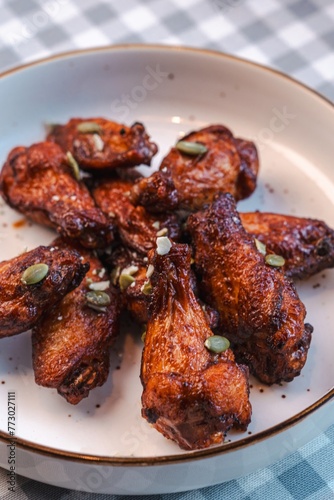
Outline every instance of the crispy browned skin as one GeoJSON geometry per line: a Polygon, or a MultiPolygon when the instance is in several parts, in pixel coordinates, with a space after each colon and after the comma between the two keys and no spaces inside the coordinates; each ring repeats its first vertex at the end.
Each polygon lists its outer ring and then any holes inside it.
{"type": "Polygon", "coordinates": [[[168,154],[162,161],[159,172],[141,180],[135,184],[131,192],[132,201],[136,204],[141,204],[151,211],[156,212],[175,209],[177,207],[193,211],[199,209],[211,201],[217,193],[229,192],[238,200],[245,198],[255,190],[259,164],[256,147],[252,142],[235,138],[229,129],[221,125],[213,125],[187,135],[181,140],[201,143],[207,147],[207,152],[201,155],[194,156],[180,152],[176,147],[172,148],[168,154]]]}
{"type": "Polygon", "coordinates": [[[130,194],[130,200],[136,205],[141,205],[147,209],[150,212],[157,214],[175,210],[182,206],[181,201],[181,195],[179,195],[174,183],[171,172],[167,170],[163,171],[159,170],[148,177],[143,178],[137,181],[131,189],[130,194]]]}
{"type": "MultiPolygon", "coordinates": [[[[99,312],[87,306],[86,295],[89,290],[88,286],[90,282],[99,282],[107,280],[107,274],[101,273],[103,266],[98,258],[88,251],[80,250],[83,261],[89,263],[90,269],[80,286],[64,297],[62,301],[49,311],[33,330],[33,365],[36,383],[45,387],[56,388],[59,394],[72,404],[76,404],[89,395],[90,390],[105,383],[109,373],[110,347],[118,333],[119,305],[118,295],[111,284],[104,290],[109,296],[112,302],[106,307],[104,312],[99,312]]],[[[68,246],[58,240],[56,245],[68,246]]]]}
{"type": "Polygon", "coordinates": [[[259,240],[266,244],[268,250],[284,257],[285,261],[284,270],[289,277],[304,279],[325,269],[334,267],[334,230],[327,226],[323,221],[314,219],[283,215],[273,213],[251,212],[253,213],[240,213],[242,223],[247,232],[251,234],[259,240]]]}
{"type": "Polygon", "coordinates": [[[163,256],[155,254],[152,263],[155,270],[152,276],[153,297],[149,320],[147,326],[141,369],[141,378],[143,386],[142,403],[142,415],[164,436],[177,442],[181,448],[190,450],[204,448],[223,441],[225,433],[232,427],[246,429],[251,417],[251,408],[248,397],[248,371],[246,367],[237,365],[230,349],[220,354],[209,352],[204,345],[205,340],[212,335],[204,314],[192,291],[189,278],[190,264],[190,251],[186,245],[174,244],[169,253],[163,256]]]}
{"type": "Polygon", "coordinates": [[[105,214],[111,218],[116,226],[122,241],[125,245],[145,255],[150,250],[156,246],[157,233],[165,228],[167,229],[167,234],[171,239],[176,240],[180,237],[180,229],[177,217],[173,214],[167,214],[153,215],[146,211],[144,207],[139,206],[135,207],[131,202],[129,198],[129,193],[133,184],[129,181],[115,178],[100,180],[92,190],[92,194],[97,204],[105,214]]]}
{"type": "Polygon", "coordinates": [[[60,301],[64,296],[78,286],[87,272],[88,266],[81,261],[80,256],[76,251],[65,249],[52,249],[52,247],[39,246],[35,249],[20,255],[14,258],[0,263],[0,338],[17,334],[25,331],[33,327],[45,312],[56,303],[60,301]],[[47,264],[49,269],[45,278],[38,283],[30,285],[25,284],[21,281],[22,275],[28,267],[41,263],[47,264]]]}
{"type": "Polygon", "coordinates": [[[151,159],[157,153],[157,148],[156,144],[150,141],[143,124],[136,122],[130,127],[102,118],[94,118],[85,119],[79,118],[73,118],[65,125],[56,125],[49,134],[47,139],[55,142],[60,145],[64,152],[70,151],[77,161],[82,169],[89,171],[111,170],[117,167],[129,167],[141,164],[150,165],[151,159]],[[97,124],[99,128],[98,134],[101,140],[101,147],[97,147],[93,133],[87,133],[79,132],[77,126],[84,122],[97,124]]]}
{"type": "Polygon", "coordinates": [[[14,148],[10,153],[0,175],[0,192],[8,204],[38,223],[55,228],[62,236],[76,239],[84,246],[89,248],[104,247],[112,241],[112,225],[96,205],[86,186],[75,178],[73,171],[60,147],[50,142],[44,142],[32,145],[28,148],[22,147],[14,148]]]}
{"type": "Polygon", "coordinates": [[[235,345],[234,352],[238,361],[247,363],[252,371],[261,381],[269,384],[290,381],[299,374],[305,363],[311,338],[312,327],[304,324],[306,312],[304,306],[300,300],[293,284],[281,271],[266,264],[263,256],[256,248],[253,237],[243,229],[232,195],[222,195],[207,209],[190,216],[188,224],[195,248],[195,263],[202,280],[201,285],[207,301],[218,310],[222,327],[226,335],[235,345]]]}

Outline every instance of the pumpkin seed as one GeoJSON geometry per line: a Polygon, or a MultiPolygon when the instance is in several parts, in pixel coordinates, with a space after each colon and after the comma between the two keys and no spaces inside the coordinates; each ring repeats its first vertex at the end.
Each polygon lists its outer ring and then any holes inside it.
{"type": "Polygon", "coordinates": [[[101,132],[101,128],[100,125],[95,122],[91,122],[87,121],[88,122],[82,122],[77,125],[77,128],[78,132],[83,133],[99,133],[101,132]]]}
{"type": "Polygon", "coordinates": [[[137,273],[138,269],[139,270],[138,266],[132,265],[130,265],[122,270],[121,274],[126,274],[132,276],[137,273]]]}
{"type": "Polygon", "coordinates": [[[213,336],[208,337],[204,343],[205,347],[209,350],[215,353],[221,353],[225,351],[230,347],[230,343],[228,339],[222,336],[217,335],[213,335],[213,336]]]}
{"type": "Polygon", "coordinates": [[[285,259],[281,256],[274,254],[267,254],[265,258],[265,262],[269,265],[273,267],[280,267],[284,266],[285,262],[285,259]]]}
{"type": "Polygon", "coordinates": [[[190,155],[194,155],[194,156],[203,154],[207,152],[208,150],[206,146],[197,142],[183,141],[182,140],[177,142],[175,147],[181,152],[190,155]]]}
{"type": "Polygon", "coordinates": [[[149,280],[145,282],[141,288],[141,292],[145,295],[150,295],[152,292],[152,286],[150,281],[149,280]]]}
{"type": "Polygon", "coordinates": [[[109,295],[105,292],[103,291],[93,290],[95,291],[90,291],[86,293],[86,300],[88,304],[88,305],[92,305],[98,307],[103,307],[109,305],[111,302],[109,295]]]}
{"type": "Polygon", "coordinates": [[[146,272],[146,276],[149,280],[152,275],[154,271],[154,266],[151,264],[149,264],[149,265],[146,272]]]}
{"type": "Polygon", "coordinates": [[[255,244],[257,249],[261,254],[266,255],[266,245],[262,242],[259,240],[255,238],[255,244]]]}
{"type": "Polygon", "coordinates": [[[66,154],[67,159],[68,163],[72,168],[76,180],[80,180],[80,172],[79,167],[77,162],[70,151],[69,150],[66,154]]]}
{"type": "Polygon", "coordinates": [[[121,291],[124,291],[131,285],[135,282],[135,279],[132,275],[128,274],[122,273],[119,278],[119,284],[121,291]]]}
{"type": "Polygon", "coordinates": [[[38,283],[43,280],[46,276],[48,272],[49,268],[47,264],[42,263],[38,263],[30,266],[23,272],[21,279],[22,283],[27,284],[25,285],[30,285],[38,283]]]}
{"type": "Polygon", "coordinates": [[[157,237],[164,236],[166,236],[168,234],[168,230],[167,228],[163,228],[156,233],[157,237]]]}

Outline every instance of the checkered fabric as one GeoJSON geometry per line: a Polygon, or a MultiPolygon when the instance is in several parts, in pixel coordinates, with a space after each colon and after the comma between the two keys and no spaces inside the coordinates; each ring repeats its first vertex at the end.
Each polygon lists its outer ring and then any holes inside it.
{"type": "MultiPolygon", "coordinates": [[[[122,43],[158,43],[216,49],[258,62],[285,72],[320,92],[328,98],[334,101],[334,0],[328,0],[134,0],[110,1],[104,0],[0,0],[0,72],[17,65],[68,50],[122,43]]],[[[334,425],[323,434],[284,460],[241,479],[196,491],[152,497],[164,500],[214,500],[224,498],[234,500],[334,500],[334,425]]],[[[6,471],[0,470],[0,498],[4,500],[42,499],[57,500],[89,500],[130,498],[70,491],[18,477],[16,493],[7,490],[6,471]]]]}
{"type": "Polygon", "coordinates": [[[215,49],[240,56],[284,71],[322,93],[330,99],[334,100],[334,0],[198,0],[124,0],[120,2],[103,0],[82,0],[78,2],[71,0],[0,0],[0,71],[22,63],[71,49],[131,42],[178,44],[215,49]]]}
{"type": "Polygon", "coordinates": [[[62,488],[47,485],[21,477],[17,478],[16,492],[12,493],[7,490],[6,481],[6,472],[0,469],[0,500],[7,500],[64,500],[126,500],[133,498],[140,500],[191,500],[318,500],[333,500],[334,496],[334,425],[319,437],[313,440],[285,459],[240,479],[231,481],[218,485],[188,492],[171,494],[133,497],[90,493],[66,490],[62,488]]]}

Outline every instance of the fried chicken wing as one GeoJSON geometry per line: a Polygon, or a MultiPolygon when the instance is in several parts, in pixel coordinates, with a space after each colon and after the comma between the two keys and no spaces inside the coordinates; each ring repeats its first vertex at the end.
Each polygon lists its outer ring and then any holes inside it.
{"type": "Polygon", "coordinates": [[[246,231],[265,244],[269,251],[282,256],[285,260],[284,271],[288,277],[304,279],[327,268],[334,267],[334,230],[329,227],[322,221],[314,219],[283,215],[272,213],[253,212],[251,213],[240,213],[240,217],[243,225],[246,231]]]}
{"type": "MultiPolygon", "coordinates": [[[[118,294],[111,284],[101,262],[93,253],[80,248],[80,253],[84,263],[89,264],[90,268],[85,278],[77,288],[65,296],[62,301],[49,310],[47,315],[34,327],[32,336],[33,346],[33,366],[36,383],[45,387],[56,388],[59,394],[72,404],[76,404],[86,397],[93,388],[104,384],[109,374],[110,352],[110,347],[117,336],[119,328],[119,303],[118,294]]],[[[54,244],[61,248],[67,248],[68,244],[62,242],[58,239],[54,244]]]]}
{"type": "Polygon", "coordinates": [[[206,147],[206,152],[195,154],[182,151],[176,146],[171,149],[160,165],[160,170],[149,177],[138,181],[131,190],[131,198],[134,203],[143,205],[152,212],[161,212],[178,208],[194,211],[211,202],[216,194],[229,192],[238,200],[248,197],[255,190],[259,163],[256,147],[252,142],[235,138],[229,129],[221,125],[212,125],[201,130],[186,135],[182,140],[191,143],[197,143],[206,147]]]}
{"type": "Polygon", "coordinates": [[[173,214],[165,214],[153,215],[146,211],[144,207],[139,206],[135,207],[131,202],[129,198],[129,193],[133,184],[129,181],[115,178],[113,179],[104,179],[97,183],[92,190],[92,194],[97,204],[105,214],[111,218],[116,226],[123,244],[145,255],[150,249],[155,248],[157,233],[159,235],[161,231],[165,232],[171,239],[176,240],[180,237],[180,229],[177,217],[173,214]]]}
{"type": "Polygon", "coordinates": [[[136,122],[130,127],[102,118],[90,118],[86,119],[78,118],[73,118],[65,125],[58,125],[54,126],[48,136],[48,140],[55,142],[60,145],[64,152],[70,151],[83,170],[94,172],[111,170],[117,167],[129,167],[142,164],[149,165],[153,156],[157,153],[157,148],[156,144],[150,141],[143,124],[136,122]]]}
{"type": "Polygon", "coordinates": [[[88,269],[88,265],[82,262],[78,253],[74,250],[62,249],[56,249],[52,247],[39,246],[35,249],[0,263],[0,338],[17,334],[30,329],[36,324],[48,308],[61,301],[64,296],[78,286],[83,279],[88,269]],[[45,269],[45,276],[35,283],[31,281],[35,272],[30,267],[39,264],[44,264],[49,267],[45,269]],[[25,271],[30,268],[31,273],[27,277],[25,271]]]}
{"type": "Polygon", "coordinates": [[[195,258],[196,268],[201,277],[201,285],[207,301],[218,310],[224,334],[234,343],[234,352],[238,361],[247,363],[253,373],[263,382],[270,384],[291,380],[298,375],[305,364],[310,343],[312,327],[304,324],[306,310],[298,296],[294,286],[282,271],[266,264],[265,258],[257,249],[253,237],[245,231],[242,225],[232,195],[227,194],[219,196],[207,209],[190,216],[188,222],[188,229],[192,236],[195,249],[195,258]]]}
{"type": "Polygon", "coordinates": [[[155,253],[152,262],[154,272],[151,278],[153,290],[153,297],[147,327],[141,367],[141,378],[143,386],[142,403],[142,416],[166,437],[176,441],[181,448],[190,450],[204,448],[223,441],[225,433],[232,427],[245,429],[250,422],[251,414],[251,406],[249,402],[248,373],[247,368],[236,364],[231,350],[216,354],[207,350],[204,343],[212,334],[204,314],[193,293],[189,280],[190,262],[190,251],[187,245],[173,244],[168,254],[162,255],[155,253]]]}
{"type": "Polygon", "coordinates": [[[96,205],[88,190],[82,181],[78,181],[73,174],[73,170],[59,146],[50,142],[44,142],[32,145],[28,148],[22,147],[17,147],[12,150],[0,174],[0,191],[3,197],[8,204],[36,222],[56,229],[62,236],[77,239],[84,247],[93,248],[107,246],[112,240],[112,232],[113,226],[96,205]]]}

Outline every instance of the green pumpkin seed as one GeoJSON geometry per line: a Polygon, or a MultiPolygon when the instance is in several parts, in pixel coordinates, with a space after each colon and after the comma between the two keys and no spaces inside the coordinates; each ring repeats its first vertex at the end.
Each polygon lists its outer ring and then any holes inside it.
{"type": "Polygon", "coordinates": [[[101,128],[100,125],[95,122],[91,122],[87,121],[89,122],[82,122],[77,125],[77,128],[78,132],[83,133],[99,133],[101,132],[101,128]]]}
{"type": "Polygon", "coordinates": [[[274,254],[267,254],[265,258],[265,262],[269,265],[273,267],[280,267],[284,266],[285,262],[285,259],[281,256],[274,254]]]}
{"type": "Polygon", "coordinates": [[[48,272],[49,268],[47,264],[42,263],[38,263],[31,266],[26,269],[23,273],[21,279],[22,283],[27,284],[25,285],[30,285],[38,283],[43,280],[46,276],[48,272]]]}
{"type": "Polygon", "coordinates": [[[92,305],[98,307],[103,307],[109,305],[111,302],[109,295],[105,292],[103,291],[93,290],[95,291],[90,291],[86,293],[86,300],[88,304],[88,305],[92,305]]]}
{"type": "Polygon", "coordinates": [[[266,255],[266,245],[262,242],[259,240],[255,238],[255,244],[257,249],[261,254],[266,255]]]}
{"type": "Polygon", "coordinates": [[[142,333],[141,338],[142,342],[144,343],[145,342],[146,334],[146,330],[142,333]]]}
{"type": "Polygon", "coordinates": [[[141,288],[141,292],[145,295],[150,295],[152,292],[152,286],[150,281],[149,280],[145,282],[141,288]]]}
{"type": "Polygon", "coordinates": [[[182,140],[177,142],[175,147],[181,152],[190,155],[194,155],[194,156],[203,154],[207,152],[208,150],[206,146],[197,142],[183,141],[182,140]]]}
{"type": "Polygon", "coordinates": [[[230,343],[228,339],[222,336],[217,335],[213,335],[213,336],[208,337],[204,343],[205,347],[209,350],[215,353],[221,353],[225,351],[230,347],[230,343]]]}
{"type": "Polygon", "coordinates": [[[122,273],[119,278],[119,284],[121,291],[125,291],[131,284],[135,282],[135,278],[131,275],[130,274],[122,273]]]}
{"type": "Polygon", "coordinates": [[[70,151],[69,150],[66,154],[67,159],[68,163],[72,168],[74,175],[74,177],[77,179],[75,180],[80,180],[80,173],[79,166],[75,159],[70,151]]]}

